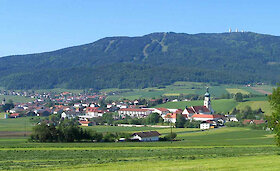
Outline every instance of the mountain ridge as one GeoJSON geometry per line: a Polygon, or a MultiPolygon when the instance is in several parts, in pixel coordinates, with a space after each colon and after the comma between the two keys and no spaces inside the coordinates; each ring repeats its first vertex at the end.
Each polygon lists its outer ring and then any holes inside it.
{"type": "Polygon", "coordinates": [[[54,51],[33,54],[5,56],[0,58],[0,85],[9,89],[56,88],[54,87],[69,88],[94,88],[98,89],[105,88],[141,88],[169,84],[175,81],[191,81],[225,83],[235,83],[242,84],[261,81],[275,84],[279,79],[280,67],[280,37],[249,32],[241,33],[206,33],[192,34],[168,32],[164,33],[159,32],[135,37],[121,36],[103,38],[91,43],[59,49],[54,51]],[[35,78],[43,85],[30,83],[29,78],[35,78]],[[109,81],[112,77],[116,77],[113,85],[109,81]],[[101,73],[102,77],[95,75],[101,71],[107,75],[101,73]],[[110,71],[106,73],[105,68],[110,71]],[[153,73],[148,73],[148,71],[153,71],[153,73]]]}

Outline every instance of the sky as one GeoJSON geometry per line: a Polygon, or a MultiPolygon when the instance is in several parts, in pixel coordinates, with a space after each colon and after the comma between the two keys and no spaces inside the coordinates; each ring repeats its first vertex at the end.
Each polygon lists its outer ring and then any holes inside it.
{"type": "Polygon", "coordinates": [[[226,32],[229,28],[255,32],[280,36],[280,25],[279,21],[280,15],[279,9],[280,5],[280,1],[274,0],[269,0],[265,1],[261,0],[0,0],[0,56],[45,52],[67,47],[93,42],[101,38],[115,36],[140,36],[155,32],[173,32],[194,34],[197,33],[215,33],[226,32]]]}

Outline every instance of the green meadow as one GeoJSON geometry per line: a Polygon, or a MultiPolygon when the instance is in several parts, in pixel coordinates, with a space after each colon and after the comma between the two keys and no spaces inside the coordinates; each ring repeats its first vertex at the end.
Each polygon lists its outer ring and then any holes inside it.
{"type": "MultiPolygon", "coordinates": [[[[120,170],[238,170],[246,168],[249,170],[261,170],[265,165],[267,170],[277,170],[279,167],[278,161],[280,158],[280,149],[274,145],[274,135],[269,132],[261,130],[253,130],[246,128],[223,128],[206,131],[198,131],[194,129],[182,128],[177,128],[172,130],[177,133],[179,141],[167,142],[127,142],[105,143],[36,143],[28,142],[26,138],[0,138],[0,169],[5,170],[15,169],[22,170],[120,170]]],[[[155,129],[164,135],[170,131],[168,127],[167,129],[155,129]]],[[[133,128],[127,128],[127,132],[140,131],[133,128]]],[[[104,129],[103,126],[97,129],[104,129]]]]}
{"type": "Polygon", "coordinates": [[[166,86],[150,88],[140,89],[105,89],[101,90],[101,92],[106,92],[108,93],[113,92],[117,92],[117,93],[113,95],[109,95],[106,100],[120,100],[126,98],[124,99],[134,100],[140,98],[144,98],[149,99],[154,98],[158,98],[162,96],[178,96],[182,94],[182,95],[193,94],[203,95],[206,91],[206,87],[210,87],[210,92],[213,96],[214,97],[219,97],[223,94],[225,94],[229,92],[225,89],[228,87],[233,87],[230,85],[224,85],[212,86],[208,84],[204,83],[190,82],[175,82],[174,84],[166,86]]]}
{"type": "MultiPolygon", "coordinates": [[[[226,113],[232,111],[233,108],[237,106],[237,104],[239,103],[232,99],[221,99],[217,100],[212,100],[212,106],[217,113],[226,113]]],[[[203,104],[203,100],[199,100],[197,101],[188,101],[172,102],[168,102],[164,104],[162,104],[155,106],[156,108],[160,107],[167,108],[171,108],[176,109],[174,108],[181,109],[185,109],[186,106],[202,106],[203,104]]]]}
{"type": "Polygon", "coordinates": [[[1,103],[4,98],[6,98],[4,99],[8,102],[10,100],[11,100],[15,103],[22,103],[33,102],[35,99],[30,98],[22,96],[18,96],[4,95],[0,95],[0,101],[1,103]]]}

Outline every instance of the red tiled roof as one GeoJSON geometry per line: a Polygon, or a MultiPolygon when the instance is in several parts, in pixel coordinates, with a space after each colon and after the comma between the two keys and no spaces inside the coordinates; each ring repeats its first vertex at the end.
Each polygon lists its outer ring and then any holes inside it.
{"type": "Polygon", "coordinates": [[[244,119],[243,124],[247,124],[251,122],[255,123],[256,125],[261,124],[266,122],[263,120],[245,120],[244,119]]]}
{"type": "Polygon", "coordinates": [[[9,115],[12,117],[19,116],[21,114],[17,113],[14,113],[9,115]]]}
{"type": "Polygon", "coordinates": [[[192,106],[192,107],[196,114],[197,113],[201,113],[199,112],[208,113],[211,111],[205,106],[192,106]]]}
{"type": "Polygon", "coordinates": [[[161,112],[170,111],[166,108],[155,108],[158,110],[163,111],[161,112]]]}
{"type": "Polygon", "coordinates": [[[196,118],[211,118],[212,119],[217,118],[221,118],[224,116],[220,115],[216,115],[204,114],[195,114],[191,117],[196,118]]]}
{"type": "Polygon", "coordinates": [[[253,120],[253,121],[256,125],[261,124],[266,122],[263,120],[253,120]]]}
{"type": "Polygon", "coordinates": [[[79,123],[84,124],[88,124],[92,122],[88,121],[79,121],[79,123]]]}
{"type": "Polygon", "coordinates": [[[176,118],[176,115],[178,114],[174,113],[169,113],[164,116],[166,118],[176,118]]]}
{"type": "Polygon", "coordinates": [[[124,108],[119,110],[120,111],[132,111],[145,112],[150,110],[148,109],[142,109],[128,108],[124,108]]]}

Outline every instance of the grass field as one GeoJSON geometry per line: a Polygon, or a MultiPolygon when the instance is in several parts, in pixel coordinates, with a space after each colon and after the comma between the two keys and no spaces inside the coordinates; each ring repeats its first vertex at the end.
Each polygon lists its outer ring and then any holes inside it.
{"type": "Polygon", "coordinates": [[[0,131],[31,131],[32,125],[30,122],[30,118],[28,117],[24,117],[20,118],[14,118],[4,119],[0,119],[0,131]]]}
{"type": "MultiPolygon", "coordinates": [[[[280,149],[274,145],[274,136],[271,132],[260,130],[252,130],[248,128],[223,128],[206,131],[198,131],[198,129],[182,128],[174,128],[173,131],[177,133],[177,138],[181,141],[167,142],[130,142],[108,143],[37,143],[27,142],[27,138],[22,137],[4,138],[0,138],[0,170],[8,170],[12,169],[27,170],[50,170],[48,169],[57,170],[229,170],[238,170],[246,168],[253,170],[264,169],[260,166],[266,166],[267,170],[279,169],[278,159],[279,160],[280,149]]],[[[86,128],[95,130],[99,132],[126,132],[130,133],[138,131],[157,130],[163,135],[170,133],[170,128],[151,128],[147,127],[139,128],[115,127],[111,126],[93,126],[86,128]]],[[[24,131],[25,123],[30,118],[12,119],[0,120],[0,131],[24,131]]],[[[32,129],[29,122],[28,130],[32,129]]]]}
{"type": "MultiPolygon", "coordinates": [[[[190,132],[185,128],[182,129],[178,128],[173,130],[178,133],[178,137],[182,141],[168,142],[151,142],[141,143],[137,142],[113,143],[34,143],[26,142],[25,138],[0,139],[0,169],[13,169],[28,170],[32,169],[73,170],[190,170],[224,170],[233,169],[237,170],[246,168],[255,170],[264,169],[260,166],[267,166],[268,170],[280,168],[278,164],[280,149],[274,145],[273,134],[260,130],[251,130],[247,128],[224,128],[201,132],[190,132]]],[[[168,131],[168,129],[158,129],[163,133],[168,131]]]]}
{"type": "Polygon", "coordinates": [[[253,110],[256,110],[260,108],[264,111],[264,114],[269,115],[271,115],[272,111],[272,110],[268,101],[245,101],[247,102],[242,102],[237,105],[236,108],[238,109],[242,109],[246,106],[250,106],[253,110]]]}
{"type": "Polygon", "coordinates": [[[265,91],[271,92],[274,87],[269,85],[259,85],[255,87],[246,87],[242,85],[232,85],[234,84],[226,85],[218,85],[212,86],[206,83],[188,82],[182,82],[178,81],[180,82],[175,82],[174,84],[166,86],[159,88],[158,87],[141,89],[116,89],[118,88],[110,89],[104,89],[100,91],[105,92],[119,92],[114,95],[107,96],[107,100],[118,100],[126,98],[126,99],[133,100],[140,98],[147,98],[145,99],[157,98],[161,96],[178,96],[181,94],[185,95],[190,94],[195,94],[202,95],[206,92],[206,87],[209,87],[212,97],[220,97],[224,94],[229,93],[237,94],[235,93],[240,92],[243,94],[250,94],[248,93],[259,95],[264,95],[260,91],[256,91],[256,90],[252,88],[256,88],[265,91]]]}
{"type": "MultiPolygon", "coordinates": [[[[222,99],[218,100],[212,100],[212,106],[215,111],[219,113],[225,113],[230,112],[233,108],[237,106],[238,103],[235,100],[231,99],[222,99]]],[[[174,102],[170,102],[156,106],[157,107],[171,108],[176,109],[174,108],[181,109],[185,109],[186,106],[199,106],[203,105],[203,101],[201,100],[197,101],[186,101],[174,102]]]]}
{"type": "Polygon", "coordinates": [[[6,113],[1,113],[0,111],[0,119],[4,119],[6,113]]]}
{"type": "Polygon", "coordinates": [[[231,88],[227,88],[225,89],[229,92],[227,93],[233,94],[240,93],[245,94],[249,94],[249,92],[243,89],[231,88]]]}
{"type": "Polygon", "coordinates": [[[179,171],[192,170],[247,170],[251,171],[260,170],[262,171],[267,170],[280,170],[280,166],[277,161],[280,160],[280,155],[270,155],[268,156],[233,157],[225,158],[217,158],[213,157],[212,159],[200,159],[196,160],[182,159],[159,161],[151,160],[153,161],[130,162],[128,163],[122,162],[117,165],[113,163],[105,164],[94,165],[80,166],[83,168],[75,168],[70,170],[133,170],[153,170],[151,171],[158,170],[175,170],[179,171]]]}
{"type": "Polygon", "coordinates": [[[4,99],[8,102],[10,100],[11,100],[15,103],[20,103],[33,102],[35,99],[30,98],[21,96],[16,96],[4,95],[0,95],[0,101],[1,103],[4,98],[6,98],[4,99]]]}
{"type": "Polygon", "coordinates": [[[210,93],[211,93],[213,97],[219,97],[223,94],[227,93],[226,88],[229,85],[211,86],[205,83],[187,82],[175,82],[174,84],[166,86],[162,88],[158,88],[156,87],[152,88],[138,89],[104,89],[100,91],[105,92],[118,92],[117,94],[108,96],[107,100],[119,100],[125,98],[131,100],[133,100],[139,98],[145,98],[149,99],[153,98],[157,98],[161,96],[178,96],[181,94],[185,95],[190,94],[195,94],[202,95],[206,92],[206,87],[210,87],[210,93]]]}

